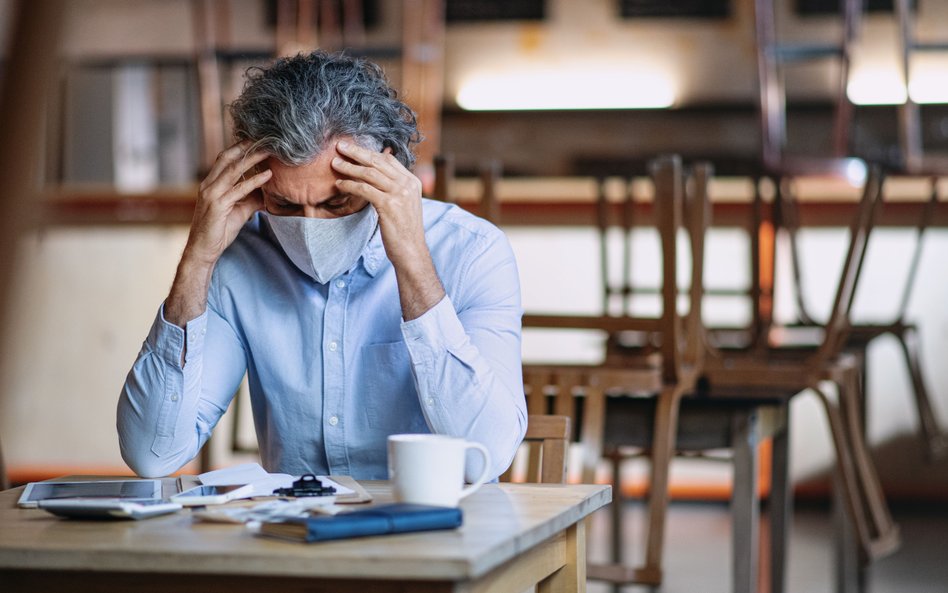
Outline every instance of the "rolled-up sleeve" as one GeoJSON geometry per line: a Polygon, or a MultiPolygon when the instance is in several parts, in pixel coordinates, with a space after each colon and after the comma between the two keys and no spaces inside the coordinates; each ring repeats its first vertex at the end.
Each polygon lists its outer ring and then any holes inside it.
{"type": "MultiPolygon", "coordinates": [[[[432,432],[465,438],[485,445],[491,454],[490,477],[495,479],[508,467],[525,433],[527,424],[521,365],[521,309],[518,271],[513,253],[505,237],[499,232],[485,240],[482,248],[466,254],[468,260],[459,267],[459,280],[453,299],[447,296],[422,316],[402,324],[402,333],[410,355],[413,374],[425,418],[432,432]]],[[[478,477],[482,469],[478,454],[471,452],[468,459],[467,470],[468,481],[478,477]]]]}
{"type": "Polygon", "coordinates": [[[143,477],[159,477],[175,472],[195,457],[233,396],[246,368],[246,359],[242,346],[230,326],[210,308],[181,328],[164,319],[162,305],[122,388],[117,409],[117,426],[121,453],[124,460],[135,473],[143,477]]]}

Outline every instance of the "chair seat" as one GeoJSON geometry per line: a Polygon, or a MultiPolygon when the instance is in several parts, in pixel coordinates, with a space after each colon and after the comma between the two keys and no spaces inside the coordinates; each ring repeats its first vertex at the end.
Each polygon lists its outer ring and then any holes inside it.
{"type": "MultiPolygon", "coordinates": [[[[696,452],[729,448],[734,441],[736,417],[757,413],[764,438],[771,435],[778,421],[777,414],[782,405],[775,401],[750,398],[736,398],[723,401],[710,401],[706,398],[692,396],[682,398],[675,444],[677,452],[696,452]]],[[[606,410],[602,444],[606,449],[620,447],[649,448],[653,440],[655,411],[657,403],[655,398],[609,397],[606,401],[606,410]]]]}

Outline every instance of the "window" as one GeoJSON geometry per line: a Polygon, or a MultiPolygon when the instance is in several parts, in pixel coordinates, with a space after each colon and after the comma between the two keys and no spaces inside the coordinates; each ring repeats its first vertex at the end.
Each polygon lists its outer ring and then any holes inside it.
{"type": "Polygon", "coordinates": [[[619,0],[620,16],[624,18],[651,17],[713,18],[724,18],[729,17],[731,13],[730,0],[678,0],[674,1],[662,0],[619,0]]]}
{"type": "MultiPolygon", "coordinates": [[[[804,16],[829,15],[840,14],[841,0],[796,0],[796,10],[797,14],[804,16]]],[[[870,12],[892,12],[894,9],[894,0],[864,0],[864,9],[870,12]]],[[[911,4],[915,7],[916,1],[912,0],[911,4]]]]}
{"type": "Polygon", "coordinates": [[[451,23],[486,21],[524,20],[542,20],[545,16],[545,0],[446,0],[446,22],[451,23]]]}

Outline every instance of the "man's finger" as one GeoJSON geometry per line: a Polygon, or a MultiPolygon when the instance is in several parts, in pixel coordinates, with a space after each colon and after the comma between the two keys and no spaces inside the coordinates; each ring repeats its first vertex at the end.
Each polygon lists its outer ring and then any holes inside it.
{"type": "Polygon", "coordinates": [[[408,172],[401,164],[388,153],[378,152],[364,148],[351,141],[340,141],[335,145],[338,152],[358,164],[377,169],[390,178],[395,179],[408,172]]]}
{"type": "Polygon", "coordinates": [[[223,196],[222,200],[226,202],[233,203],[243,199],[266,183],[272,175],[271,169],[267,169],[237,184],[223,196]]]}
{"type": "Polygon", "coordinates": [[[393,178],[386,175],[377,168],[364,166],[350,162],[338,157],[332,159],[331,164],[333,169],[348,178],[366,182],[383,191],[391,188],[393,184],[393,178]]]}
{"type": "Polygon", "coordinates": [[[371,203],[377,208],[383,203],[387,194],[368,183],[351,179],[342,179],[336,181],[336,185],[342,193],[350,194],[350,195],[363,198],[371,203]]]}
{"type": "Polygon", "coordinates": [[[256,212],[264,209],[264,202],[263,197],[259,191],[252,191],[244,198],[236,203],[233,209],[239,213],[242,220],[246,222],[256,212]]]}
{"type": "Polygon", "coordinates": [[[234,160],[244,155],[251,145],[250,141],[244,140],[229,147],[220,153],[218,155],[210,170],[206,176],[204,185],[210,185],[218,178],[223,170],[227,166],[234,160]]]}
{"type": "Polygon", "coordinates": [[[260,151],[247,155],[239,160],[232,161],[224,168],[219,177],[205,187],[205,191],[210,191],[218,195],[223,195],[230,192],[231,189],[240,183],[242,183],[242,179],[248,171],[252,170],[255,166],[264,161],[270,156],[266,152],[260,151]]]}
{"type": "Polygon", "coordinates": [[[256,151],[252,153],[246,154],[241,158],[233,161],[225,167],[218,179],[229,185],[235,185],[244,175],[258,164],[270,157],[269,153],[262,151],[256,151]]]}

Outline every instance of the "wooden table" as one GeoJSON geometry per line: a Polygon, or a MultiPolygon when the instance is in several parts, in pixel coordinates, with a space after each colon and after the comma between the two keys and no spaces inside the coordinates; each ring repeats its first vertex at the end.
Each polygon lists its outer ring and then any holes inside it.
{"type": "MultiPolygon", "coordinates": [[[[465,524],[457,530],[365,538],[315,544],[302,544],[255,537],[241,526],[193,522],[187,511],[140,521],[80,521],[59,519],[43,511],[15,508],[21,488],[0,492],[0,589],[6,593],[54,591],[214,592],[263,591],[278,593],[328,591],[338,592],[393,591],[521,591],[539,582],[539,591],[585,591],[585,517],[611,501],[611,488],[600,485],[487,484],[461,504],[465,524]]],[[[390,487],[384,482],[362,482],[378,504],[391,501],[390,487]]]]}

